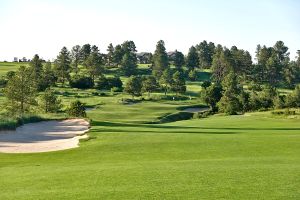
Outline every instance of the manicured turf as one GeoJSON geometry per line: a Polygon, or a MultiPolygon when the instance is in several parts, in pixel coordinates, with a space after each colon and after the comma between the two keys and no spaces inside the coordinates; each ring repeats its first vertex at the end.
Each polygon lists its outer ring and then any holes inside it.
{"type": "MultiPolygon", "coordinates": [[[[82,142],[80,148],[66,151],[38,154],[14,155],[0,154],[0,199],[300,199],[300,173],[300,124],[298,119],[276,119],[267,114],[253,114],[249,116],[235,116],[227,117],[217,116],[202,120],[194,120],[158,125],[151,125],[132,123],[125,123],[121,121],[135,121],[137,117],[132,114],[127,115],[127,120],[122,120],[116,116],[111,116],[105,120],[101,114],[108,111],[96,110],[89,115],[93,118],[92,128],[90,132],[91,140],[82,142]]],[[[144,115],[156,117],[148,111],[144,115]]],[[[140,112],[143,112],[143,106],[140,106],[140,112]]]]}
{"type": "MultiPolygon", "coordinates": [[[[0,154],[0,200],[17,199],[31,200],[42,199],[181,199],[300,199],[300,116],[296,115],[294,119],[283,116],[273,116],[269,113],[252,113],[241,116],[214,116],[206,119],[182,121],[165,124],[146,124],[157,120],[161,117],[171,113],[178,112],[182,106],[193,105],[201,103],[197,98],[201,82],[188,82],[188,95],[193,98],[180,101],[172,101],[172,94],[168,101],[160,98],[162,94],[152,94],[153,101],[144,101],[130,105],[123,105],[121,99],[130,97],[123,94],[111,94],[105,91],[105,96],[94,96],[96,90],[79,90],[67,88],[54,88],[66,107],[70,101],[78,99],[94,109],[87,112],[92,121],[92,128],[89,134],[90,140],[81,141],[81,148],[57,152],[33,154],[0,154]]],[[[0,104],[4,101],[4,97],[0,97],[0,104]]]]}

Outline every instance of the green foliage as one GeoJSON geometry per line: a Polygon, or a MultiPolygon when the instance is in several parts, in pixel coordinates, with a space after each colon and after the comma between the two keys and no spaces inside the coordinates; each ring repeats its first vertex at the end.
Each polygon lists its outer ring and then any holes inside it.
{"type": "Polygon", "coordinates": [[[172,88],[172,91],[176,92],[176,95],[178,95],[178,93],[183,94],[186,92],[186,84],[185,80],[184,75],[182,72],[178,71],[173,74],[172,88]]]}
{"type": "Polygon", "coordinates": [[[201,96],[202,100],[208,105],[210,106],[211,110],[216,111],[217,109],[217,104],[220,100],[222,96],[222,90],[223,92],[221,85],[218,84],[214,84],[208,87],[203,90],[202,89],[201,96]]]}
{"type": "Polygon", "coordinates": [[[59,82],[61,82],[63,85],[64,87],[65,82],[70,79],[71,63],[70,53],[66,47],[63,47],[58,56],[55,62],[55,66],[54,70],[59,82]]]}
{"type": "Polygon", "coordinates": [[[164,90],[165,95],[167,95],[168,90],[171,89],[172,83],[173,85],[172,73],[170,69],[165,69],[167,70],[163,71],[162,75],[159,80],[159,83],[160,85],[164,90]]]}
{"type": "Polygon", "coordinates": [[[142,92],[147,92],[149,97],[151,93],[158,90],[159,86],[159,85],[156,80],[154,76],[147,76],[143,78],[142,83],[142,92]]]}
{"type": "Polygon", "coordinates": [[[124,76],[130,76],[136,74],[137,68],[137,61],[136,54],[132,52],[129,52],[125,53],[122,59],[121,64],[121,69],[124,74],[126,75],[124,76]]]}
{"type": "Polygon", "coordinates": [[[38,91],[43,91],[48,87],[49,87],[45,81],[44,77],[44,73],[42,59],[41,60],[37,54],[36,54],[29,64],[30,66],[30,68],[29,68],[32,72],[31,74],[36,86],[38,91]]]}
{"type": "Polygon", "coordinates": [[[91,77],[81,76],[83,75],[78,75],[73,77],[72,77],[69,82],[70,87],[74,88],[83,89],[89,89],[94,87],[94,82],[92,78],[91,77]]]}
{"type": "Polygon", "coordinates": [[[79,45],[75,45],[77,46],[72,47],[71,54],[72,61],[71,65],[72,67],[72,71],[77,75],[79,72],[79,65],[81,61],[82,55],[81,46],[79,45]]]}
{"type": "Polygon", "coordinates": [[[131,97],[134,98],[134,96],[141,96],[142,94],[142,81],[141,77],[137,76],[131,76],[127,81],[125,86],[124,91],[129,94],[133,96],[131,97]]]}
{"type": "Polygon", "coordinates": [[[97,88],[101,90],[111,90],[113,88],[119,88],[117,89],[118,91],[122,90],[123,83],[122,82],[120,78],[121,77],[110,77],[100,76],[97,84],[97,88]]]}
{"type": "Polygon", "coordinates": [[[241,93],[242,89],[238,87],[237,76],[232,72],[228,74],[222,82],[222,86],[224,90],[223,94],[219,102],[218,103],[218,107],[220,112],[231,115],[237,114],[238,112],[243,111],[243,106],[240,101],[239,97],[241,93]]]}
{"type": "Polygon", "coordinates": [[[32,70],[24,66],[21,66],[17,72],[13,77],[9,79],[7,84],[4,90],[4,94],[7,99],[7,105],[6,109],[12,113],[12,114],[16,115],[20,114],[22,116],[24,113],[29,111],[31,106],[36,104],[35,98],[37,94],[36,92],[36,88],[35,81],[32,77],[32,70]]]}
{"type": "Polygon", "coordinates": [[[183,53],[176,50],[175,52],[174,61],[174,66],[178,69],[182,69],[182,68],[185,63],[184,57],[183,53]]]}
{"type": "Polygon", "coordinates": [[[45,113],[57,113],[62,107],[61,100],[56,96],[54,91],[49,88],[47,88],[44,93],[40,96],[40,101],[39,103],[42,109],[45,113]]]}
{"type": "Polygon", "coordinates": [[[216,52],[213,57],[212,66],[212,76],[213,80],[217,83],[221,83],[223,79],[227,76],[230,71],[233,71],[232,67],[233,67],[232,59],[230,51],[227,49],[223,50],[222,46],[218,46],[216,50],[216,52]]]}
{"type": "Polygon", "coordinates": [[[286,105],[289,107],[298,107],[299,109],[300,105],[300,85],[297,85],[295,89],[292,93],[287,96],[286,105]]]}
{"type": "Polygon", "coordinates": [[[210,42],[208,44],[206,40],[200,43],[200,44],[196,46],[197,52],[198,50],[199,60],[200,68],[205,69],[207,69],[211,67],[212,63],[213,56],[215,51],[215,47],[214,43],[210,42]]]}
{"type": "Polygon", "coordinates": [[[0,125],[0,131],[3,130],[14,130],[18,127],[25,124],[29,123],[33,123],[42,121],[46,120],[46,119],[40,116],[34,115],[22,115],[24,116],[20,116],[11,118],[2,118],[1,116],[0,125]]]}
{"type": "Polygon", "coordinates": [[[42,80],[44,87],[56,86],[55,85],[57,81],[57,78],[55,74],[53,68],[52,70],[52,66],[51,62],[47,62],[45,65],[44,70],[43,80],[42,80]]]}
{"type": "Polygon", "coordinates": [[[201,87],[205,89],[211,86],[213,84],[211,82],[206,80],[207,81],[204,81],[201,85],[201,87]]]}
{"type": "Polygon", "coordinates": [[[114,48],[113,44],[111,42],[107,48],[107,52],[108,52],[106,56],[106,65],[109,66],[113,66],[114,64],[114,60],[113,58],[115,49],[114,48]]]}
{"type": "Polygon", "coordinates": [[[156,77],[161,77],[162,73],[167,69],[169,68],[169,64],[168,57],[166,50],[164,41],[160,40],[160,42],[159,40],[156,46],[156,49],[153,56],[153,75],[156,77]]]}
{"type": "Polygon", "coordinates": [[[194,68],[193,70],[189,71],[188,76],[191,81],[196,81],[197,79],[197,72],[194,68]]]}
{"type": "Polygon", "coordinates": [[[199,57],[197,51],[197,50],[193,45],[189,50],[187,57],[186,64],[187,67],[189,71],[196,69],[194,68],[199,68],[199,57]]]}
{"type": "Polygon", "coordinates": [[[84,104],[82,103],[78,100],[72,102],[71,103],[67,111],[69,115],[69,116],[74,117],[86,117],[86,113],[85,109],[86,111],[84,104]]]}
{"type": "Polygon", "coordinates": [[[94,82],[96,77],[100,76],[103,72],[103,70],[104,70],[102,57],[99,51],[97,46],[93,46],[91,52],[87,58],[84,63],[84,67],[85,66],[90,77],[93,81],[94,82]]]}

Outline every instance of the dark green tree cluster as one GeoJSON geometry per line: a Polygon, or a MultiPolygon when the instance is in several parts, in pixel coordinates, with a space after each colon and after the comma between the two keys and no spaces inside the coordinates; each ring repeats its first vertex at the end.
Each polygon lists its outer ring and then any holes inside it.
{"type": "Polygon", "coordinates": [[[111,43],[108,47],[106,57],[106,65],[109,66],[119,66],[122,73],[126,76],[130,76],[136,74],[137,68],[137,63],[138,61],[136,52],[137,52],[135,43],[132,41],[126,41],[122,43],[124,44],[118,45],[115,48],[111,43]]]}

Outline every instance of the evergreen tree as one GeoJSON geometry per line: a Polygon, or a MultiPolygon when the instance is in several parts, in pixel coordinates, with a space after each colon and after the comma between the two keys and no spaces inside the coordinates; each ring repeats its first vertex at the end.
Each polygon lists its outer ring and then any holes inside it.
{"type": "Polygon", "coordinates": [[[56,77],[54,72],[52,68],[52,65],[50,61],[49,61],[45,64],[44,71],[44,75],[43,80],[46,87],[54,86],[57,80],[57,77],[56,77]]]}
{"type": "Polygon", "coordinates": [[[136,74],[137,66],[137,59],[135,54],[131,52],[127,52],[127,54],[126,52],[122,59],[121,65],[121,69],[125,75],[126,76],[130,76],[136,74]]]}
{"type": "Polygon", "coordinates": [[[228,49],[222,50],[224,49],[220,46],[218,46],[215,55],[213,56],[212,69],[212,77],[215,82],[220,84],[225,77],[229,72],[233,70],[232,65],[233,67],[231,55],[229,50],[228,49]]]}
{"type": "Polygon", "coordinates": [[[117,45],[115,48],[113,56],[113,61],[117,66],[120,65],[124,55],[123,50],[121,45],[117,45]]]}
{"type": "Polygon", "coordinates": [[[154,76],[147,76],[143,79],[142,84],[142,92],[146,92],[148,93],[148,97],[150,98],[150,94],[155,91],[159,88],[159,86],[154,76]]]}
{"type": "Polygon", "coordinates": [[[90,55],[92,50],[91,51],[91,46],[90,44],[86,44],[82,46],[80,56],[81,54],[81,63],[84,63],[90,55]]]}
{"type": "Polygon", "coordinates": [[[171,87],[173,82],[171,70],[170,69],[166,69],[163,73],[161,77],[160,78],[159,83],[162,88],[163,88],[165,95],[166,96],[168,91],[171,87]]]}
{"type": "Polygon", "coordinates": [[[44,73],[43,69],[43,65],[42,61],[38,55],[36,54],[33,58],[29,64],[30,66],[30,70],[32,70],[32,77],[34,81],[38,91],[42,91],[47,88],[44,87],[43,77],[44,73]]]}
{"type": "Polygon", "coordinates": [[[47,113],[54,113],[58,112],[61,108],[62,107],[61,100],[57,98],[57,97],[54,92],[54,91],[49,88],[47,88],[43,94],[41,96],[40,101],[40,105],[44,112],[47,113]]]}
{"type": "Polygon", "coordinates": [[[156,49],[153,56],[153,75],[157,77],[161,77],[162,73],[168,68],[169,68],[169,64],[168,57],[166,50],[164,41],[160,40],[160,42],[159,40],[156,46],[156,49]]]}
{"type": "Polygon", "coordinates": [[[208,105],[209,105],[211,110],[213,111],[217,111],[217,104],[220,100],[222,96],[222,89],[221,85],[217,84],[213,84],[204,89],[201,93],[201,97],[204,102],[208,105]]]}
{"type": "Polygon", "coordinates": [[[21,66],[14,76],[9,79],[7,84],[4,90],[4,94],[7,99],[7,110],[11,111],[12,113],[16,114],[21,113],[21,117],[26,111],[29,111],[31,106],[36,104],[35,98],[37,94],[37,91],[35,81],[32,77],[32,70],[23,66],[21,66]]]}
{"type": "Polygon", "coordinates": [[[199,57],[197,51],[197,50],[193,45],[189,50],[187,57],[186,64],[187,67],[189,71],[196,69],[194,68],[199,68],[199,57]]]}
{"type": "Polygon", "coordinates": [[[201,68],[203,69],[210,68],[212,64],[212,61],[215,50],[215,46],[214,43],[210,42],[211,43],[206,43],[208,42],[204,40],[204,41],[200,43],[200,44],[196,46],[196,48],[199,54],[199,63],[201,68]]]}
{"type": "Polygon", "coordinates": [[[107,66],[112,66],[114,61],[113,57],[114,55],[114,45],[113,47],[112,43],[110,43],[107,49],[108,54],[107,52],[107,58],[106,62],[107,66]]]}
{"type": "Polygon", "coordinates": [[[241,92],[241,88],[238,87],[237,77],[235,73],[234,75],[234,72],[230,72],[225,78],[222,82],[222,86],[224,90],[222,97],[218,103],[218,107],[220,112],[231,115],[236,114],[241,111],[242,111],[242,107],[241,103],[239,99],[239,96],[241,92]]]}
{"type": "Polygon", "coordinates": [[[94,83],[96,77],[97,77],[103,73],[103,64],[102,57],[99,51],[97,46],[94,45],[90,54],[86,60],[84,64],[86,66],[88,74],[94,83]]]}
{"type": "Polygon", "coordinates": [[[131,76],[127,81],[125,86],[124,91],[129,94],[133,96],[131,97],[134,98],[134,96],[141,96],[142,88],[142,82],[141,77],[137,76],[131,76]]]}
{"type": "Polygon", "coordinates": [[[172,89],[172,90],[177,93],[176,94],[178,97],[178,93],[182,94],[186,92],[186,83],[184,78],[184,74],[182,72],[178,71],[173,74],[172,89]]]}
{"type": "Polygon", "coordinates": [[[63,87],[65,83],[68,79],[69,81],[70,76],[71,62],[70,53],[66,47],[63,47],[56,59],[55,64],[55,69],[56,75],[58,78],[58,80],[62,83],[63,87]]]}
{"type": "Polygon", "coordinates": [[[71,53],[72,63],[72,71],[77,75],[79,71],[78,65],[79,67],[81,56],[82,58],[81,52],[82,54],[81,49],[82,48],[78,45],[75,45],[77,46],[72,47],[71,53]]]}
{"type": "Polygon", "coordinates": [[[174,60],[174,64],[177,69],[178,70],[182,70],[182,68],[185,63],[184,57],[183,53],[176,50],[175,53],[174,60]]]}

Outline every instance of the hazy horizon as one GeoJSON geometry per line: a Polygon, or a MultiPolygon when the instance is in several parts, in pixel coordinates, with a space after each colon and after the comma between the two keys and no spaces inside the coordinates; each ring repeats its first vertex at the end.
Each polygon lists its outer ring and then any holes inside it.
{"type": "Polygon", "coordinates": [[[214,0],[209,2],[193,0],[182,1],[176,0],[151,0],[133,0],[123,1],[119,0],[103,1],[94,1],[90,0],[82,1],[72,1],[44,0],[40,1],[34,0],[23,1],[19,0],[4,1],[0,0],[0,23],[2,28],[0,40],[0,60],[12,61],[14,57],[25,57],[31,59],[35,53],[46,59],[54,59],[63,46],[70,48],[75,45],[88,43],[98,45],[101,52],[105,53],[109,43],[119,44],[126,40],[133,40],[139,52],[153,52],[158,40],[165,40],[167,51],[179,50],[186,54],[189,48],[205,40],[223,45],[229,48],[234,45],[242,49],[248,50],[253,58],[257,44],[273,46],[277,40],[282,40],[288,48],[291,54],[290,59],[294,59],[296,52],[300,47],[300,30],[299,23],[300,15],[298,11],[300,7],[300,2],[291,0],[283,1],[276,0],[252,1],[229,1],[214,0]]]}

